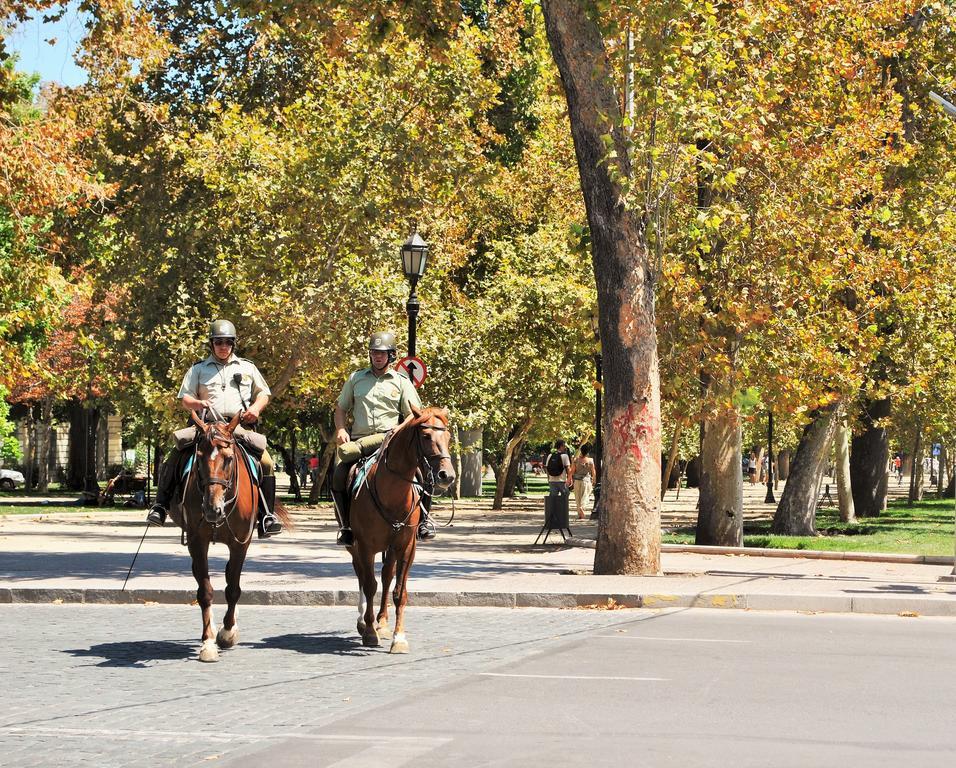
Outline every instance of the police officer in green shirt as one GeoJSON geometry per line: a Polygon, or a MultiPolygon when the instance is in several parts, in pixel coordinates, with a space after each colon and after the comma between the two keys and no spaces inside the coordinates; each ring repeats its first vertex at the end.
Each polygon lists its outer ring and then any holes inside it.
{"type": "MultiPolygon", "coordinates": [[[[333,473],[332,492],[340,527],[336,543],[346,546],[353,544],[353,536],[349,524],[349,495],[346,486],[350,466],[361,457],[370,455],[383,443],[387,433],[411,413],[411,407],[422,408],[415,386],[406,376],[390,368],[396,357],[395,335],[389,332],[376,332],[370,337],[369,348],[370,366],[354,372],[345,383],[337,400],[334,415],[338,447],[336,455],[338,463],[333,473]]],[[[419,539],[431,539],[435,537],[435,528],[429,517],[425,500],[418,532],[419,539]]]]}
{"type": "MultiPolygon", "coordinates": [[[[247,426],[255,424],[270,398],[271,391],[258,369],[252,362],[235,355],[236,329],[229,320],[216,320],[210,325],[209,340],[210,353],[207,358],[193,365],[185,375],[178,396],[184,409],[192,412],[211,408],[229,421],[241,411],[240,424],[247,426]]],[[[192,450],[191,446],[177,447],[170,452],[162,467],[157,488],[156,501],[146,518],[150,524],[160,526],[164,524],[177,482],[176,472],[183,452],[192,450]]],[[[274,513],[275,495],[274,461],[266,449],[260,459],[263,475],[259,484],[269,510],[264,511],[260,508],[259,535],[264,538],[281,532],[281,524],[274,513]]],[[[235,433],[240,442],[243,427],[239,425],[235,433]]]]}

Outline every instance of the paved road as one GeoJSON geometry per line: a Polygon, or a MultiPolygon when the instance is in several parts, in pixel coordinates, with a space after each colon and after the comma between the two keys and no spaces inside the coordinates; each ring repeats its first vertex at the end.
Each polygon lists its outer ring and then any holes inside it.
{"type": "Polygon", "coordinates": [[[0,764],[7,766],[249,766],[445,766],[498,765],[549,766],[602,764],[779,766],[832,765],[951,765],[956,755],[956,660],[956,620],[946,619],[707,611],[571,611],[536,609],[410,609],[408,629],[413,652],[404,658],[361,647],[354,633],[354,609],[241,606],[242,645],[211,666],[194,661],[199,610],[188,606],[4,605],[0,607],[0,670],[4,705],[0,717],[0,764]]]}

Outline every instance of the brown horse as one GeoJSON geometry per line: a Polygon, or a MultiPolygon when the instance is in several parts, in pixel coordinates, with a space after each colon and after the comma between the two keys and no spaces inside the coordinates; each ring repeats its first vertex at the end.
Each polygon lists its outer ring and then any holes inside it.
{"type": "MultiPolygon", "coordinates": [[[[259,505],[259,496],[243,448],[237,444],[233,434],[241,418],[238,414],[228,423],[203,423],[195,413],[192,418],[200,430],[193,463],[182,492],[170,509],[171,517],[183,529],[192,561],[192,571],[198,585],[197,598],[202,614],[203,623],[199,659],[205,662],[219,661],[218,648],[230,648],[237,642],[236,607],[241,594],[240,577],[247,551],[256,528],[259,505]],[[212,542],[224,543],[229,549],[229,559],[226,568],[226,597],[228,605],[221,629],[215,634],[212,607],[214,591],[209,577],[208,550],[212,542]]],[[[276,513],[284,523],[288,523],[287,512],[278,505],[276,513]]]]}
{"type": "Polygon", "coordinates": [[[422,410],[413,407],[411,415],[386,439],[376,460],[352,501],[350,517],[355,543],[349,547],[360,586],[357,627],[365,646],[379,646],[379,637],[393,637],[389,653],[408,653],[409,647],[404,631],[404,612],[407,601],[407,580],[416,551],[416,535],[420,517],[421,496],[414,483],[418,470],[441,492],[456,479],[449,452],[448,415],[446,409],[430,408],[422,410]],[[373,602],[376,590],[375,558],[378,552],[384,553],[381,575],[383,593],[378,614],[373,615],[373,602]],[[388,628],[388,594],[393,578],[396,582],[394,594],[395,616],[394,636],[388,628]]]}

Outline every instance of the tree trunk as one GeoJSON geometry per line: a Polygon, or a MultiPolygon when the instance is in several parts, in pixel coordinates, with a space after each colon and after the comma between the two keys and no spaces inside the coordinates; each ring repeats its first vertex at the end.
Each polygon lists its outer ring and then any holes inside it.
{"type": "Polygon", "coordinates": [[[850,431],[846,419],[845,409],[841,409],[839,417],[835,419],[836,471],[836,480],[840,517],[843,522],[855,522],[856,518],[850,481],[850,452],[849,448],[850,440],[850,431]]]}
{"type": "Polygon", "coordinates": [[[887,482],[887,465],[889,456],[887,436],[885,429],[876,423],[890,415],[891,401],[887,398],[875,401],[863,400],[861,421],[863,432],[851,440],[850,469],[852,494],[857,517],[878,517],[886,508],[887,482]]]}
{"type": "Polygon", "coordinates": [[[727,546],[743,546],[742,510],[742,494],[743,490],[741,444],[742,438],[738,411],[726,410],[714,418],[707,420],[703,431],[699,507],[695,543],[702,545],[727,546]]]}
{"type": "Polygon", "coordinates": [[[502,460],[496,471],[496,489],[492,509],[499,510],[503,508],[503,500],[509,476],[516,459],[520,454],[520,447],[524,445],[529,431],[534,421],[531,417],[524,417],[521,421],[514,425],[506,444],[502,460]]]}
{"type": "Polygon", "coordinates": [[[921,423],[917,420],[916,427],[916,432],[914,441],[912,469],[908,497],[908,504],[912,505],[914,503],[921,500],[923,495],[923,451],[922,430],[921,423]]]}
{"type": "Polygon", "coordinates": [[[296,501],[301,501],[301,493],[298,482],[297,470],[294,459],[295,454],[293,450],[283,445],[278,445],[272,444],[277,448],[281,455],[290,479],[289,488],[289,493],[294,494],[296,501]]]}
{"type": "Polygon", "coordinates": [[[37,491],[44,494],[49,490],[50,471],[50,452],[52,428],[52,399],[44,398],[40,404],[40,414],[36,424],[35,436],[37,463],[37,491]]]}
{"type": "Polygon", "coordinates": [[[521,455],[527,442],[526,437],[520,443],[515,446],[511,454],[510,463],[505,473],[504,494],[506,498],[514,498],[515,488],[519,473],[521,462],[521,455]]]}
{"type": "Polygon", "coordinates": [[[790,468],[789,478],[774,516],[772,528],[773,533],[783,535],[816,536],[815,519],[818,490],[840,408],[836,403],[811,413],[812,420],[804,429],[790,468]]]}
{"type": "Polygon", "coordinates": [[[100,489],[97,480],[97,439],[101,418],[101,409],[97,406],[85,406],[85,438],[84,475],[83,490],[85,494],[98,494],[100,489]]]}
{"type": "Polygon", "coordinates": [[[36,448],[34,407],[28,404],[27,408],[25,422],[23,454],[23,469],[25,490],[26,494],[32,492],[34,485],[34,473],[33,469],[35,461],[36,448]]]}
{"type": "Polygon", "coordinates": [[[321,488],[322,488],[327,474],[333,462],[337,446],[336,442],[333,438],[333,434],[326,427],[322,427],[322,434],[325,444],[321,458],[320,458],[318,470],[315,481],[311,488],[308,503],[315,506],[319,501],[321,488]]]}
{"type": "Polygon", "coordinates": [[[286,457],[283,452],[284,459],[287,465],[287,471],[290,476],[290,491],[294,496],[295,502],[301,503],[302,499],[299,478],[299,467],[297,461],[298,453],[298,438],[295,426],[289,428],[291,457],[286,457]]]}
{"type": "MultiPolygon", "coordinates": [[[[661,493],[662,501],[670,484],[669,482],[674,465],[678,457],[678,445],[683,425],[682,421],[678,420],[675,425],[665,471],[662,476],[661,493]]],[[[679,484],[679,476],[678,478],[678,486],[679,484]]]]}
{"type": "Polygon", "coordinates": [[[938,459],[937,485],[936,490],[937,498],[942,498],[944,487],[945,489],[948,469],[947,460],[947,453],[945,444],[940,440],[940,451],[938,459]]]}
{"type": "Polygon", "coordinates": [[[624,206],[625,192],[618,180],[634,178],[613,76],[598,24],[579,0],[541,0],[547,35],[565,92],[590,233],[593,269],[597,290],[604,376],[603,454],[599,522],[594,570],[595,574],[656,574],[660,572],[660,401],[654,301],[654,281],[640,213],[624,206]],[[605,141],[609,140],[614,152],[609,154],[605,141]]]}
{"type": "Polygon", "coordinates": [[[778,479],[781,481],[786,481],[789,477],[790,470],[791,452],[788,450],[779,451],[778,458],[778,479]]]}
{"type": "Polygon", "coordinates": [[[69,437],[69,454],[67,478],[67,488],[72,491],[79,491],[83,489],[84,483],[85,461],[84,463],[85,452],[86,416],[82,404],[75,400],[70,402],[68,411],[70,420],[69,437]]]}
{"type": "Polygon", "coordinates": [[[765,446],[760,446],[756,458],[756,484],[765,484],[765,477],[763,469],[763,459],[766,450],[765,446]]]}

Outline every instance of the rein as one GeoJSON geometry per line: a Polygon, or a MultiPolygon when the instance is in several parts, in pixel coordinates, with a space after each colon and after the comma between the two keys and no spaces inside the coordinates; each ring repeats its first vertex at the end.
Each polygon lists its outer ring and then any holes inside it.
{"type": "Polygon", "coordinates": [[[410,479],[388,465],[389,453],[394,438],[400,431],[391,432],[382,447],[380,455],[375,464],[376,470],[373,477],[367,478],[365,482],[375,507],[381,516],[392,528],[395,533],[408,526],[408,522],[415,510],[420,506],[422,494],[432,495],[424,487],[434,488],[434,462],[452,458],[449,454],[442,452],[426,455],[423,448],[421,431],[422,427],[439,431],[447,431],[447,427],[426,423],[415,424],[415,448],[417,455],[416,469],[422,470],[423,483],[420,487],[416,482],[414,476],[410,479]],[[377,488],[378,482],[378,473],[376,469],[381,466],[400,480],[412,487],[413,499],[407,514],[400,520],[395,520],[387,516],[385,506],[382,502],[377,488]]]}
{"type": "MultiPolygon", "coordinates": [[[[201,519],[201,523],[206,523],[217,529],[224,525],[235,540],[241,545],[247,544],[251,539],[255,529],[256,515],[251,515],[251,524],[245,539],[240,538],[233,529],[230,523],[230,518],[238,507],[238,479],[240,462],[246,463],[248,469],[246,454],[245,450],[236,440],[234,436],[224,437],[216,431],[214,435],[207,435],[206,438],[214,449],[218,449],[233,446],[235,452],[231,478],[217,474],[213,474],[203,483],[198,468],[197,454],[199,449],[197,444],[190,476],[195,474],[197,489],[204,497],[208,487],[218,485],[224,487],[224,493],[233,492],[224,501],[225,513],[214,522],[207,521],[204,514],[201,519]]],[[[213,424],[212,430],[216,430],[213,424]]]]}

